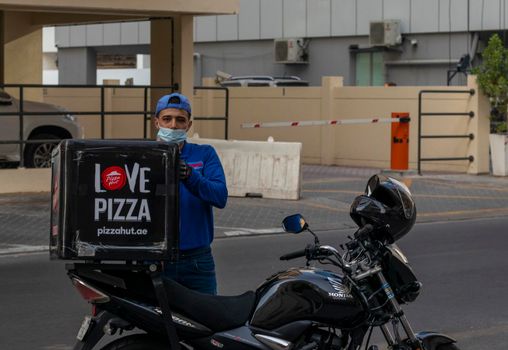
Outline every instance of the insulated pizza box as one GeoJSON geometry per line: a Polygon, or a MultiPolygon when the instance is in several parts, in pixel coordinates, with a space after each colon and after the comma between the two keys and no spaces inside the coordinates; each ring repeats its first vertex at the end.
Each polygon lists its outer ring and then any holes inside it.
{"type": "Polygon", "coordinates": [[[132,260],[175,259],[178,253],[179,219],[178,190],[178,170],[179,152],[178,145],[154,141],[94,140],[65,140],[52,152],[51,228],[50,233],[50,255],[52,259],[134,261],[132,260]]]}

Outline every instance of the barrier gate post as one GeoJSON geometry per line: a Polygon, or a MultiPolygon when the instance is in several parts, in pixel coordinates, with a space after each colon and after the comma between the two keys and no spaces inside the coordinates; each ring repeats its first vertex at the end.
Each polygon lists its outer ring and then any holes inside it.
{"type": "Polygon", "coordinates": [[[391,170],[400,171],[404,171],[408,170],[409,152],[409,113],[405,112],[393,112],[391,115],[392,118],[400,118],[400,122],[393,122],[391,128],[391,170]]]}

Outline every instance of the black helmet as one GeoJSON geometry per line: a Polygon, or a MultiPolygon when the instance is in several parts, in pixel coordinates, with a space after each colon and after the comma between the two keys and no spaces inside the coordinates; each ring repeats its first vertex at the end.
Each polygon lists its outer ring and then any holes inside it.
{"type": "Polygon", "coordinates": [[[374,175],[369,180],[364,195],[357,196],[351,206],[350,213],[351,217],[359,227],[363,227],[366,223],[375,226],[374,234],[375,238],[388,243],[392,243],[404,236],[414,225],[416,218],[416,208],[410,192],[406,185],[394,179],[380,175],[374,175]]]}

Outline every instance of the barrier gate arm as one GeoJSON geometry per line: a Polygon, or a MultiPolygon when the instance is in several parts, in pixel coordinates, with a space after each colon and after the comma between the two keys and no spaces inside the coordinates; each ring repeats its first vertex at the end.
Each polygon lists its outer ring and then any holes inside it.
{"type": "Polygon", "coordinates": [[[407,117],[402,117],[400,118],[372,118],[350,119],[324,120],[298,121],[285,121],[277,122],[255,123],[242,123],[240,128],[263,128],[286,127],[314,126],[335,125],[352,125],[363,124],[384,123],[388,123],[409,122],[411,118],[407,117]]]}

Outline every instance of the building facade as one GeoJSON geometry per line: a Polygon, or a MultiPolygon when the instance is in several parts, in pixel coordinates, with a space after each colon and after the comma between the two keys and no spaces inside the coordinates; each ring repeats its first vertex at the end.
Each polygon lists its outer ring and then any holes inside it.
{"type": "MultiPolygon", "coordinates": [[[[492,33],[497,32],[503,36],[507,27],[508,0],[240,0],[240,10],[238,15],[201,16],[194,19],[194,83],[199,86],[202,77],[214,77],[218,70],[233,75],[269,75],[273,76],[296,75],[314,85],[319,85],[323,76],[343,76],[346,85],[381,85],[388,83],[399,85],[462,85],[466,83],[464,71],[477,62],[479,53],[492,33]],[[289,58],[284,50],[276,49],[277,45],[297,46],[294,57],[289,58]]],[[[139,56],[148,54],[150,30],[147,22],[125,22],[121,23],[94,24],[56,27],[55,43],[58,48],[58,83],[98,83],[96,71],[91,70],[85,78],[76,76],[76,67],[92,67],[116,59],[125,63],[125,80],[132,77],[135,84],[146,83],[143,70],[150,68],[139,63],[139,56]]],[[[119,76],[118,72],[110,69],[111,76],[119,76]]],[[[100,77],[107,78],[109,74],[102,72],[100,77]]]]}

